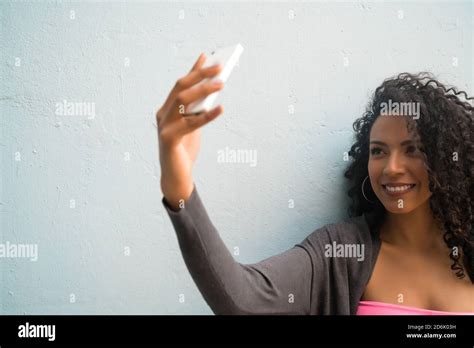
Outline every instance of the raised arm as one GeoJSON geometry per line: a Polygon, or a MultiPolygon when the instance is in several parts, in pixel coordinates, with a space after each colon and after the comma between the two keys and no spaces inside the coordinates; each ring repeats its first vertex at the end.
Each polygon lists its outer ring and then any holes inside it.
{"type": "Polygon", "coordinates": [[[244,265],[235,261],[223,242],[209,218],[196,190],[192,177],[192,170],[200,145],[200,128],[214,119],[224,111],[221,105],[212,110],[191,116],[183,114],[189,104],[223,88],[223,84],[199,83],[206,78],[210,78],[218,74],[222,67],[218,66],[202,68],[205,59],[204,55],[200,55],[190,72],[177,81],[165,102],[156,114],[158,133],[161,174],[161,188],[164,196],[163,202],[174,225],[185,262],[200,291],[214,312],[218,314],[309,314],[312,270],[312,261],[306,250],[299,246],[255,264],[244,265]]]}

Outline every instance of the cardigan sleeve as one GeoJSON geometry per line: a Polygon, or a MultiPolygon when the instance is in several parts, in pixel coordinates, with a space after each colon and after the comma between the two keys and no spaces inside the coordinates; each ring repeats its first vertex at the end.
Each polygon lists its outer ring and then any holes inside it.
{"type": "Polygon", "coordinates": [[[162,202],[170,218],[176,233],[180,249],[186,265],[194,281],[205,300],[215,314],[279,314],[283,315],[294,314],[310,314],[311,308],[311,296],[313,280],[313,265],[311,253],[302,245],[298,244],[286,251],[253,264],[243,264],[236,261],[224,243],[208,215],[194,183],[193,191],[183,207],[178,211],[173,211],[164,196],[162,202]]]}

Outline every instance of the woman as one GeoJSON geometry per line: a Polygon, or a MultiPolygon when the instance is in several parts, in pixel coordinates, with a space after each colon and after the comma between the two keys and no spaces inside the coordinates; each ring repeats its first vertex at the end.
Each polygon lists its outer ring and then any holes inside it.
{"type": "Polygon", "coordinates": [[[466,93],[448,89],[425,73],[417,75],[401,74],[378,87],[366,113],[354,123],[356,141],[349,153],[353,160],[345,174],[353,185],[349,192],[352,202],[349,219],[317,229],[293,248],[255,264],[240,264],[234,260],[209,218],[192,179],[192,166],[199,150],[200,128],[224,112],[221,106],[195,117],[188,117],[179,112],[188,104],[223,88],[222,84],[206,84],[194,87],[200,80],[217,75],[221,66],[201,68],[206,58],[201,54],[191,71],[177,82],[164,104],[157,113],[163,203],[172,221],[186,265],[206,301],[215,314],[472,314],[474,310],[472,175],[474,170],[473,131],[473,107],[459,97],[466,93]]]}

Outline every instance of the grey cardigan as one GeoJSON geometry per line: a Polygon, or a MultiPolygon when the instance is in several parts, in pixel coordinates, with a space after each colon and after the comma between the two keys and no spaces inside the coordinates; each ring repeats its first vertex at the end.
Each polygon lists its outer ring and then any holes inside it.
{"type": "Polygon", "coordinates": [[[205,300],[215,314],[325,315],[354,315],[373,270],[381,244],[377,234],[370,231],[368,217],[361,216],[338,223],[326,225],[314,231],[301,242],[283,253],[273,256],[254,264],[242,264],[235,261],[210,219],[194,184],[193,192],[180,211],[173,211],[163,196],[162,201],[176,232],[180,249],[189,272],[205,300]],[[338,245],[347,245],[364,247],[364,258],[349,257],[347,251],[344,257],[335,257],[339,254],[329,254],[338,245]]]}

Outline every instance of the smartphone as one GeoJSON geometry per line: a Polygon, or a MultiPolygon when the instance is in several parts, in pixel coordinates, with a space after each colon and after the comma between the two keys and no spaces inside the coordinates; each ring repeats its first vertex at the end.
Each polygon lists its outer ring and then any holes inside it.
{"type": "MultiPolygon", "coordinates": [[[[243,47],[239,42],[238,44],[217,49],[207,56],[206,60],[202,67],[203,68],[219,64],[223,65],[220,73],[212,78],[207,78],[199,82],[196,86],[209,81],[219,80],[225,83],[230,75],[234,67],[237,63],[243,51],[243,47]]],[[[199,114],[203,112],[211,110],[215,105],[215,101],[218,96],[220,91],[216,91],[205,98],[190,103],[185,110],[184,116],[189,116],[199,114]]]]}

